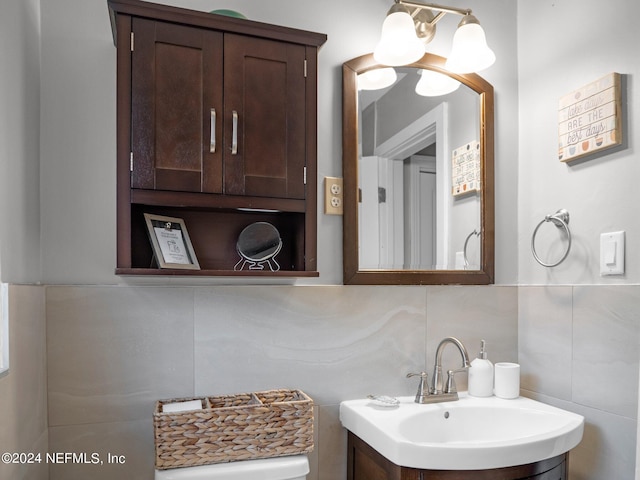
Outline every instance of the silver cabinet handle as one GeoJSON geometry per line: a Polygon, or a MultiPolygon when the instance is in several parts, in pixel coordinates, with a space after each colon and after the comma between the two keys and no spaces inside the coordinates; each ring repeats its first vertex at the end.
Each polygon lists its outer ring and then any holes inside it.
{"type": "Polygon", "coordinates": [[[216,112],[215,108],[211,108],[210,111],[210,153],[215,153],[216,149],[216,112]]]}
{"type": "Polygon", "coordinates": [[[238,120],[238,115],[237,111],[233,110],[232,113],[232,141],[231,152],[232,156],[237,154],[238,146],[237,140],[238,120]]]}

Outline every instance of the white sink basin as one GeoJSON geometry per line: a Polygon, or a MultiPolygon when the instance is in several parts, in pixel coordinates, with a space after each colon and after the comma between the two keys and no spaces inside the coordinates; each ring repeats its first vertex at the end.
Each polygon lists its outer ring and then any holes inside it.
{"type": "Polygon", "coordinates": [[[471,397],[462,391],[459,401],[424,405],[414,403],[414,397],[401,397],[399,407],[381,407],[366,399],[341,402],[340,417],[343,426],[366,442],[381,454],[397,465],[407,467],[438,470],[469,470],[499,468],[532,463],[559,455],[573,449],[582,439],[584,424],[582,416],[523,397],[507,400],[495,397],[481,398],[471,397]]]}

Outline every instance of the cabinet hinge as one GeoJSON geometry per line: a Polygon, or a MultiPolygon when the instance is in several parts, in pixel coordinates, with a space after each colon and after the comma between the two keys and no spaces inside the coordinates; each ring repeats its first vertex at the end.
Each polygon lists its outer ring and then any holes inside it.
{"type": "Polygon", "coordinates": [[[305,58],[304,63],[304,76],[306,79],[307,75],[307,61],[305,58]]]}
{"type": "Polygon", "coordinates": [[[303,168],[303,184],[306,185],[307,183],[307,168],[305,165],[303,168]]]}
{"type": "Polygon", "coordinates": [[[134,157],[133,152],[130,152],[130,172],[133,172],[134,170],[134,157]]]}
{"type": "Polygon", "coordinates": [[[134,32],[131,32],[130,37],[130,51],[133,52],[134,50],[134,32]]]}

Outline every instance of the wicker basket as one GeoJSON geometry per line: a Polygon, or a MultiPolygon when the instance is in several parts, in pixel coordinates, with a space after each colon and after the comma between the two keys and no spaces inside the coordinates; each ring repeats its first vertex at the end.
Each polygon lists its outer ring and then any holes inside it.
{"type": "Polygon", "coordinates": [[[153,415],[156,457],[155,468],[165,469],[307,453],[313,451],[313,401],[303,391],[281,389],[260,392],[210,397],[187,398],[157,401],[153,415]],[[175,402],[197,400],[202,402],[203,409],[171,413],[162,413],[162,405],[175,402]]]}

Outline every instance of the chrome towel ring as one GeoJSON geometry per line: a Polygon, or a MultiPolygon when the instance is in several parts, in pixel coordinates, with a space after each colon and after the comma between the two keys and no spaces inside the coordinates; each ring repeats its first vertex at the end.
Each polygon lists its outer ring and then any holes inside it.
{"type": "Polygon", "coordinates": [[[533,256],[538,263],[545,267],[555,267],[564,261],[570,252],[572,241],[571,233],[568,225],[570,218],[569,213],[566,209],[561,209],[552,215],[546,215],[544,219],[537,225],[533,232],[531,242],[531,248],[533,256]],[[563,228],[567,234],[568,244],[565,252],[560,260],[555,263],[546,263],[541,260],[537,254],[535,248],[535,239],[539,228],[546,222],[551,222],[558,228],[563,228]]]}
{"type": "Polygon", "coordinates": [[[468,259],[467,256],[467,249],[468,243],[471,237],[475,235],[480,236],[481,232],[480,232],[475,229],[466,237],[466,239],[464,243],[463,254],[464,266],[465,270],[469,265],[468,259]]]}

